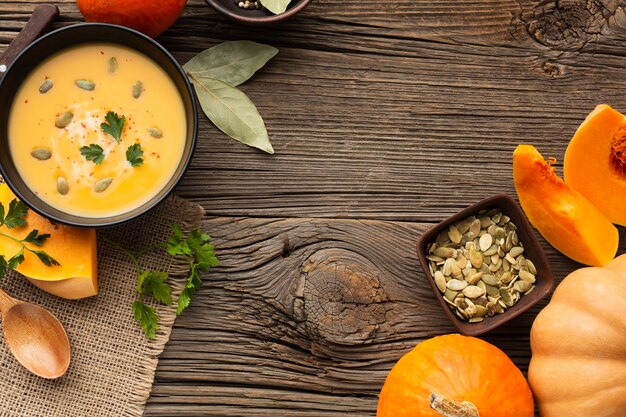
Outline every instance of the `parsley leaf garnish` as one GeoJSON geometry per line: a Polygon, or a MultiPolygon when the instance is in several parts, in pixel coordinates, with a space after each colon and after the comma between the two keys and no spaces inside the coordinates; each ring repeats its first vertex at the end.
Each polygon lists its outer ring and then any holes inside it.
{"type": "Polygon", "coordinates": [[[186,238],[180,225],[172,224],[172,233],[168,238],[166,243],[160,243],[143,249],[135,253],[130,252],[118,244],[105,238],[108,242],[129,256],[135,265],[137,272],[137,285],[136,290],[138,297],[132,306],[134,317],[139,322],[147,337],[151,339],[155,338],[158,327],[158,315],[155,308],[150,306],[145,303],[146,298],[151,298],[158,303],[166,305],[171,305],[173,301],[171,287],[167,282],[169,278],[168,273],[162,271],[142,270],[139,261],[140,257],[158,248],[165,248],[170,255],[184,257],[189,264],[190,273],[185,282],[185,286],[178,298],[177,309],[177,314],[181,314],[184,309],[188,307],[195,293],[202,284],[202,272],[208,272],[211,267],[219,266],[219,261],[215,255],[213,245],[209,244],[211,236],[198,229],[193,229],[186,238]]]}
{"type": "Polygon", "coordinates": [[[139,143],[129,146],[126,152],[126,158],[134,168],[135,167],[142,165],[144,161],[141,157],[144,153],[139,143]]]}
{"type": "Polygon", "coordinates": [[[150,339],[156,339],[156,332],[158,328],[158,317],[154,308],[149,306],[145,304],[140,300],[133,301],[132,308],[134,317],[140,324],[147,337],[150,339]]]}
{"type": "Polygon", "coordinates": [[[111,135],[117,142],[119,144],[121,139],[122,131],[124,127],[126,120],[125,116],[119,117],[114,111],[109,111],[105,117],[107,123],[101,123],[101,127],[102,131],[111,135]]]}
{"type": "Polygon", "coordinates": [[[91,145],[80,147],[80,153],[85,157],[87,161],[92,161],[96,164],[102,163],[105,157],[104,151],[102,147],[97,144],[93,143],[91,145]]]}
{"type": "MultiPolygon", "coordinates": [[[[38,247],[42,246],[46,240],[50,237],[50,234],[40,234],[37,229],[32,229],[24,238],[20,239],[0,231],[0,236],[12,240],[21,246],[19,251],[7,260],[4,255],[0,255],[0,279],[4,276],[9,269],[16,269],[25,259],[25,252],[27,251],[38,257],[40,261],[47,266],[60,265],[55,259],[43,250],[35,250],[25,244],[28,243],[38,247]]],[[[5,226],[10,229],[26,225],[26,217],[28,212],[28,208],[24,203],[14,198],[9,204],[8,213],[5,209],[4,205],[0,202],[0,226],[5,226]]]]}

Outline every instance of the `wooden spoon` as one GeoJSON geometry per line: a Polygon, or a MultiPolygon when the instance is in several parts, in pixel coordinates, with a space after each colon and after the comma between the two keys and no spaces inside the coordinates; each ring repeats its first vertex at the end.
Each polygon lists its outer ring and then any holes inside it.
{"type": "Polygon", "coordinates": [[[69,366],[71,351],[68,337],[63,327],[56,317],[41,306],[17,300],[11,297],[7,293],[0,289],[0,310],[2,314],[2,324],[5,341],[11,352],[24,367],[34,374],[47,379],[53,379],[64,375],[69,366]]]}

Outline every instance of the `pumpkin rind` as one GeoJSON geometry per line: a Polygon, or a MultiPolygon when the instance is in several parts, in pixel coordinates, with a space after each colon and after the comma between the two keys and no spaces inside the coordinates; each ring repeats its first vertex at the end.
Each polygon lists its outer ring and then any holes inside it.
{"type": "MultiPolygon", "coordinates": [[[[70,227],[53,223],[29,209],[26,219],[26,226],[10,229],[5,226],[0,227],[1,232],[20,239],[25,237],[31,230],[36,229],[42,234],[47,233],[51,235],[40,248],[27,243],[30,248],[45,251],[62,265],[46,267],[33,253],[25,251],[24,262],[17,267],[17,271],[28,278],[30,282],[43,290],[64,298],[74,299],[97,295],[96,233],[94,229],[70,227]]],[[[10,239],[0,236],[0,253],[8,259],[19,251],[21,246],[10,239]]],[[[11,201],[16,198],[7,185],[3,183],[0,187],[0,201],[7,210],[11,201]]]]}
{"type": "Polygon", "coordinates": [[[553,168],[532,145],[519,145],[513,153],[513,167],[514,181],[521,206],[532,224],[552,246],[567,256],[583,264],[597,266],[605,265],[614,257],[618,247],[619,235],[614,225],[582,195],[573,189],[556,175],[553,168]]]}
{"type": "Polygon", "coordinates": [[[626,199],[626,122],[624,115],[607,105],[598,105],[587,117],[577,130],[567,148],[564,160],[564,178],[565,182],[584,196],[611,222],[621,225],[626,226],[626,211],[624,207],[626,199]]]}
{"type": "Polygon", "coordinates": [[[573,272],[557,287],[550,302],[537,316],[531,330],[531,342],[532,356],[529,368],[529,382],[536,398],[542,417],[625,417],[626,407],[626,255],[622,255],[603,268],[583,268],[573,272]]]}
{"type": "Polygon", "coordinates": [[[430,395],[435,393],[457,402],[469,401],[476,406],[481,417],[532,417],[534,412],[533,398],[528,385],[522,374],[505,353],[496,347],[479,339],[454,334],[436,337],[422,342],[398,361],[389,374],[381,391],[378,404],[377,417],[441,417],[441,415],[430,408],[430,395]]]}

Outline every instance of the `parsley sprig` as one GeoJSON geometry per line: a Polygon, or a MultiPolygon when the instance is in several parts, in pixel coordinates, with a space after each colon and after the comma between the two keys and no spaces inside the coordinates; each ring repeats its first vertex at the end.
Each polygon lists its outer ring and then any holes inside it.
{"type": "Polygon", "coordinates": [[[105,157],[104,151],[102,147],[98,144],[92,143],[91,145],[80,147],[80,153],[85,157],[87,161],[92,161],[96,164],[102,163],[105,157]]]}
{"type": "Polygon", "coordinates": [[[201,273],[208,272],[211,267],[219,266],[219,262],[214,252],[214,247],[210,243],[210,236],[199,229],[193,229],[186,238],[178,224],[171,225],[172,232],[166,243],[158,243],[133,253],[115,242],[105,239],[111,244],[126,254],[134,263],[137,273],[137,284],[136,288],[137,298],[132,305],[133,314],[148,338],[155,339],[157,330],[159,318],[155,308],[146,304],[145,300],[151,298],[162,305],[169,305],[173,304],[171,287],[168,283],[169,273],[162,271],[144,270],[138,260],[144,255],[160,248],[166,249],[167,253],[173,256],[183,257],[189,264],[190,274],[186,279],[185,286],[178,299],[177,314],[180,315],[189,305],[196,291],[202,286],[201,273]]]}
{"type": "Polygon", "coordinates": [[[105,117],[106,122],[101,123],[101,127],[102,131],[109,134],[116,140],[119,145],[122,133],[126,120],[125,116],[122,115],[121,117],[113,111],[109,111],[105,117]]]}
{"type": "MultiPolygon", "coordinates": [[[[0,231],[0,236],[10,239],[17,243],[21,246],[20,250],[14,255],[7,260],[4,255],[0,255],[0,278],[4,276],[9,269],[15,269],[25,260],[25,252],[27,251],[33,254],[43,263],[47,266],[60,265],[56,260],[43,250],[33,249],[25,244],[28,243],[37,247],[41,247],[50,236],[50,234],[42,234],[36,229],[32,229],[25,238],[20,239],[0,231]]],[[[26,218],[28,211],[28,207],[22,202],[14,198],[9,204],[8,211],[5,211],[4,205],[0,202],[0,226],[5,226],[9,229],[20,227],[26,225],[26,218]]]]}
{"type": "Polygon", "coordinates": [[[142,165],[144,161],[142,157],[144,153],[142,149],[140,144],[136,143],[128,147],[126,154],[127,161],[132,165],[130,166],[136,167],[142,165]]]}

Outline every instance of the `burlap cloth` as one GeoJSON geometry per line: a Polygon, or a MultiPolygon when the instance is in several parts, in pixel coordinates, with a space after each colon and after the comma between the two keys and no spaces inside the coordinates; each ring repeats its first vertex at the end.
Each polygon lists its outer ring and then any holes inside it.
{"type": "MultiPolygon", "coordinates": [[[[139,249],[157,242],[164,242],[170,233],[169,225],[174,222],[182,224],[184,231],[199,227],[203,213],[202,207],[174,196],[148,214],[128,224],[98,232],[98,251],[99,293],[96,297],[75,301],[60,299],[43,292],[12,271],[0,285],[16,298],[40,304],[58,317],[67,331],[72,349],[72,357],[70,367],[66,375],[59,379],[50,381],[33,376],[16,361],[0,337],[0,416],[47,417],[142,417],[146,400],[150,393],[159,356],[168,340],[175,317],[175,303],[171,306],[159,306],[160,325],[156,340],[148,340],[133,317],[131,305],[135,298],[136,272],[130,258],[102,240],[103,236],[120,243],[127,249],[139,249]]],[[[176,300],[188,271],[188,264],[158,251],[141,259],[144,268],[170,272],[170,283],[176,283],[174,294],[176,300]]]]}

